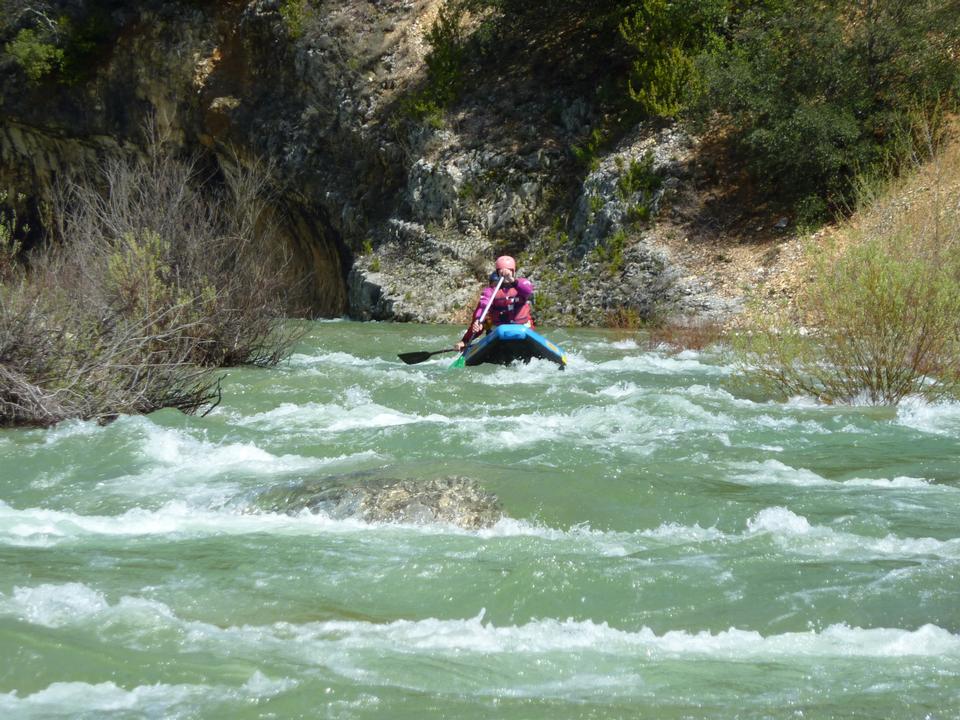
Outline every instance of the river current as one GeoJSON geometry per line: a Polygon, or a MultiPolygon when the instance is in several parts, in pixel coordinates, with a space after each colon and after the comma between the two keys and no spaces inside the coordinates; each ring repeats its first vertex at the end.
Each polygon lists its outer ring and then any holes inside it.
{"type": "Polygon", "coordinates": [[[542,329],[569,354],[566,372],[542,360],[519,366],[448,369],[452,354],[407,367],[396,353],[450,346],[459,327],[313,322],[291,357],[277,368],[229,371],[222,404],[203,419],[165,410],[146,417],[122,417],[108,426],[72,421],[48,430],[4,430],[0,440],[0,718],[934,718],[960,718],[960,406],[908,402],[897,408],[827,407],[803,398],[777,403],[746,387],[721,353],[652,349],[628,333],[542,329]],[[251,513],[248,499],[284,482],[354,475],[415,480],[465,475],[499,497],[507,518],[475,532],[439,524],[371,523],[316,514],[251,513]]]}

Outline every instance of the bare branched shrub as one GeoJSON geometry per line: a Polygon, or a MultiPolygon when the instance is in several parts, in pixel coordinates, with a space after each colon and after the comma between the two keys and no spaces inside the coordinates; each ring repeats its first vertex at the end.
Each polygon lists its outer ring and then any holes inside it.
{"type": "Polygon", "coordinates": [[[103,163],[100,177],[86,177],[62,186],[58,200],[59,233],[74,250],[72,260],[79,273],[74,281],[87,286],[86,297],[117,312],[149,314],[158,307],[179,306],[180,311],[163,315],[166,323],[195,322],[197,340],[194,361],[199,365],[275,364],[295,338],[275,321],[287,312],[290,293],[286,270],[289,261],[273,227],[270,212],[269,169],[257,163],[243,169],[238,160],[220,185],[203,178],[197,161],[176,158],[159,139],[154,140],[146,156],[129,162],[114,158],[103,163]]]}
{"type": "Polygon", "coordinates": [[[190,413],[219,399],[219,381],[212,369],[200,367],[191,361],[194,343],[191,325],[169,325],[161,318],[88,313],[89,305],[75,297],[70,286],[60,284],[59,259],[36,261],[29,279],[0,286],[0,424],[50,425],[67,418],[108,419],[122,413],[146,413],[170,406],[190,413]],[[158,332],[160,323],[167,329],[158,332]]]}
{"type": "MultiPolygon", "coordinates": [[[[17,218],[14,212],[5,212],[0,209],[0,283],[12,280],[20,271],[19,260],[21,245],[15,236],[17,218]]],[[[0,203],[7,201],[7,191],[0,191],[0,203]]]]}
{"type": "Polygon", "coordinates": [[[202,174],[198,161],[179,159],[156,137],[142,158],[108,159],[95,172],[62,184],[54,211],[59,239],[31,258],[29,272],[6,273],[0,285],[0,424],[51,424],[70,417],[108,419],[122,413],[146,413],[169,406],[190,413],[217,403],[220,390],[215,368],[240,364],[269,365],[280,361],[299,334],[282,320],[288,307],[287,259],[271,223],[268,168],[255,165],[233,170],[217,182],[202,174]]]}

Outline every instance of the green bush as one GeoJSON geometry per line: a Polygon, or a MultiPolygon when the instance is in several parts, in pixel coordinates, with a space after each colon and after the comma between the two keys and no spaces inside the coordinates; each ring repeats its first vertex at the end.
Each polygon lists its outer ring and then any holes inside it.
{"type": "Polygon", "coordinates": [[[588,204],[591,214],[599,213],[604,207],[606,203],[601,194],[591,194],[588,199],[588,204]]]}
{"type": "Polygon", "coordinates": [[[74,8],[72,14],[52,18],[37,10],[27,15],[36,22],[34,27],[23,28],[5,47],[6,52],[18,62],[31,82],[37,83],[48,75],[65,84],[76,84],[91,78],[99,63],[103,62],[109,55],[120,29],[112,4],[85,3],[74,8]]]}
{"type": "Polygon", "coordinates": [[[728,4],[722,0],[641,0],[626,6],[629,8],[619,26],[620,34],[635,53],[628,85],[629,95],[648,116],[676,117],[685,109],[700,83],[695,58],[714,43],[715,33],[725,19],[728,4]]]}
{"type": "Polygon", "coordinates": [[[621,167],[621,173],[618,179],[618,190],[622,199],[626,200],[635,193],[640,192],[651,194],[662,186],[662,178],[653,170],[654,158],[652,153],[648,152],[640,160],[632,159],[624,171],[621,167]]]}
{"type": "Polygon", "coordinates": [[[598,168],[600,164],[600,152],[609,140],[608,133],[599,128],[593,128],[590,132],[584,143],[580,145],[574,145],[571,150],[575,158],[585,167],[588,172],[592,172],[598,168]]]}
{"type": "Polygon", "coordinates": [[[15,38],[6,44],[5,51],[16,60],[30,80],[36,83],[49,74],[57,72],[63,69],[65,58],[64,50],[49,42],[45,42],[35,30],[27,28],[20,31],[15,38]]]}
{"type": "Polygon", "coordinates": [[[283,20],[288,33],[291,38],[295,39],[299,38],[304,34],[307,20],[312,9],[309,4],[308,0],[282,0],[279,7],[279,12],[283,20]]]}
{"type": "Polygon", "coordinates": [[[462,89],[465,57],[464,38],[462,25],[464,13],[463,5],[456,0],[447,0],[439,9],[437,17],[425,37],[430,47],[426,60],[431,97],[441,107],[447,107],[456,99],[462,89]]]}
{"type": "Polygon", "coordinates": [[[850,198],[852,178],[882,161],[895,139],[895,129],[914,106],[929,108],[938,101],[956,99],[958,87],[954,50],[960,40],[960,21],[951,0],[909,4],[898,0],[811,2],[804,0],[768,0],[747,3],[718,35],[719,40],[696,58],[703,89],[690,118],[724,119],[755,178],[774,193],[795,200],[817,196],[833,207],[841,206],[850,198]]]}
{"type": "Polygon", "coordinates": [[[627,243],[627,233],[623,230],[619,230],[594,248],[592,252],[594,258],[599,262],[605,265],[607,270],[611,274],[616,274],[622,270],[625,262],[624,253],[627,243]]]}
{"type": "Polygon", "coordinates": [[[952,132],[941,132],[929,116],[918,115],[904,142],[920,160],[902,176],[864,178],[857,188],[860,203],[853,221],[837,228],[839,248],[811,246],[812,279],[798,299],[790,317],[760,312],[756,330],[741,347],[749,377],[784,395],[811,395],[829,402],[863,401],[878,404],[895,404],[912,393],[933,400],[943,397],[960,397],[960,175],[960,146],[955,119],[945,126],[952,132]],[[817,330],[807,335],[797,329],[797,318],[817,330]]]}
{"type": "Polygon", "coordinates": [[[462,24],[466,5],[460,0],[446,0],[439,9],[437,17],[425,36],[430,49],[425,59],[427,74],[425,86],[404,100],[403,109],[406,115],[426,122],[437,129],[443,125],[443,111],[457,99],[463,87],[466,52],[462,24]]]}

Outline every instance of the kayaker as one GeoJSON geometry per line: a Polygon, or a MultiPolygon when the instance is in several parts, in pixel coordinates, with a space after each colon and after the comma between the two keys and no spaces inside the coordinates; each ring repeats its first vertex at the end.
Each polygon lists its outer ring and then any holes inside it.
{"type": "Polygon", "coordinates": [[[490,285],[483,290],[473,314],[473,321],[456,347],[460,351],[485,328],[478,322],[484,310],[491,301],[491,296],[498,281],[502,276],[503,282],[496,294],[492,299],[492,304],[485,320],[486,329],[497,325],[508,324],[519,324],[534,328],[530,300],[534,291],[533,283],[525,278],[516,278],[516,261],[510,256],[503,255],[495,260],[495,274],[490,277],[490,285]]]}

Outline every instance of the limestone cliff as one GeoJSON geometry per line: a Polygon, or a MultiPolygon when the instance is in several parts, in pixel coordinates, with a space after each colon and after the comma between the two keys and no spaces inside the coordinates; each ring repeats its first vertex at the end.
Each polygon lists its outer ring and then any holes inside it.
{"type": "Polygon", "coordinates": [[[470,305],[494,255],[508,251],[521,257],[521,270],[540,287],[539,311],[559,319],[592,324],[615,312],[645,317],[660,312],[722,316],[736,305],[736,296],[720,297],[675,260],[657,220],[671,218],[671,205],[691,192],[696,142],[669,126],[637,125],[587,170],[572,152],[597,122],[590,77],[552,82],[549,68],[515,66],[499,75],[481,68],[440,123],[418,121],[403,113],[403,99],[424,80],[425,32],[435,17],[439,0],[331,0],[297,4],[275,0],[146,0],[139,2],[60,0],[33,3],[5,0],[7,7],[0,44],[44,20],[67,18],[74,31],[95,15],[97,32],[83,45],[82,64],[32,80],[8,53],[0,61],[0,185],[42,201],[60,175],[110,153],[137,152],[145,119],[152,117],[186,149],[199,150],[220,166],[266,158],[271,164],[278,191],[277,214],[309,285],[310,305],[317,315],[428,321],[456,320],[470,305]]]}

